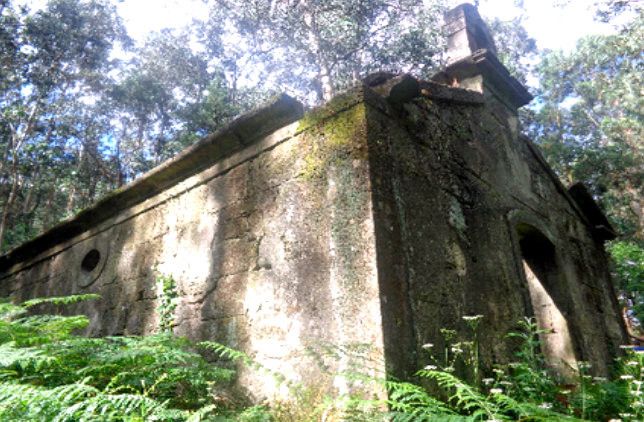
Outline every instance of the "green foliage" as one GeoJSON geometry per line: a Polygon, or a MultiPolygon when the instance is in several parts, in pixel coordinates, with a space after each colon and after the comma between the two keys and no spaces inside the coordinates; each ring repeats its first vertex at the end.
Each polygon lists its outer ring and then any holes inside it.
{"type": "Polygon", "coordinates": [[[491,420],[563,420],[570,419],[567,415],[555,412],[543,406],[545,397],[554,397],[555,382],[543,366],[543,360],[540,356],[536,325],[530,320],[520,321],[521,332],[511,333],[510,337],[519,339],[520,347],[517,353],[518,362],[502,369],[495,369],[496,377],[478,380],[477,371],[471,370],[471,366],[479,366],[475,351],[477,328],[482,316],[464,317],[475,340],[452,343],[456,333],[451,330],[441,330],[446,343],[445,350],[439,354],[438,360],[432,353],[433,343],[424,346],[432,363],[416,373],[421,383],[417,384],[396,382],[387,382],[391,407],[394,421],[439,420],[468,421],[491,420]],[[549,381],[550,394],[539,394],[536,385],[548,383],[538,377],[546,377],[549,381]],[[468,381],[455,374],[455,367],[464,367],[468,369],[463,373],[472,380],[468,381]]]}
{"type": "Polygon", "coordinates": [[[85,294],[81,295],[73,295],[57,297],[50,297],[38,298],[25,301],[20,306],[27,309],[40,305],[44,304],[63,305],[68,305],[80,302],[91,300],[96,300],[100,298],[100,296],[96,294],[85,294]]]}
{"type": "Polygon", "coordinates": [[[484,420],[497,419],[501,418],[501,410],[497,404],[492,400],[480,393],[477,388],[468,384],[449,372],[433,370],[421,370],[416,374],[422,378],[427,378],[435,381],[439,387],[448,392],[448,401],[452,408],[469,416],[474,420],[484,420]]]}
{"type": "Polygon", "coordinates": [[[201,420],[210,414],[223,412],[212,401],[210,393],[215,386],[225,384],[233,377],[233,371],[210,364],[196,351],[188,340],[165,333],[144,337],[122,337],[88,338],[73,335],[73,331],[86,326],[88,321],[82,316],[30,315],[29,310],[44,304],[67,304],[94,299],[95,295],[32,299],[19,306],[4,302],[0,307],[0,420],[54,420],[59,421],[100,420],[201,420]]]}
{"type": "Polygon", "coordinates": [[[162,332],[171,333],[174,325],[174,313],[177,306],[176,302],[178,295],[176,289],[176,282],[171,275],[161,275],[157,276],[156,280],[159,292],[159,303],[157,310],[159,317],[159,331],[162,332]]]}
{"type": "Polygon", "coordinates": [[[262,0],[250,2],[241,0],[216,0],[211,2],[210,16],[203,24],[204,37],[209,50],[222,53],[226,57],[225,67],[235,80],[259,79],[263,85],[285,88],[312,102],[327,100],[340,90],[355,83],[370,72],[382,70],[405,71],[413,73],[428,74],[434,66],[432,57],[442,50],[439,21],[446,2],[438,0],[421,2],[408,0],[383,1],[379,0],[365,1],[343,0],[284,2],[262,0]]]}
{"type": "MultiPolygon", "coordinates": [[[[589,365],[579,361],[579,381],[574,385],[562,383],[545,365],[545,359],[541,355],[538,337],[539,331],[533,319],[525,319],[519,323],[520,330],[509,334],[508,338],[518,342],[517,362],[497,367],[494,371],[494,378],[483,378],[480,383],[457,376],[452,368],[469,360],[466,353],[457,353],[455,358],[450,353],[446,361],[444,356],[435,359],[431,352],[434,345],[426,343],[425,348],[434,363],[417,372],[418,383],[387,380],[385,384],[388,394],[387,404],[390,410],[386,418],[393,421],[516,421],[570,421],[619,419],[625,421],[635,421],[642,420],[644,409],[642,395],[644,354],[629,352],[625,357],[618,360],[615,379],[611,381],[588,375],[589,365]]],[[[443,336],[454,340],[454,334],[447,329],[443,336]]],[[[361,420],[383,420],[376,417],[365,417],[361,420]]],[[[465,371],[470,378],[474,371],[465,371]]],[[[383,381],[371,379],[375,384],[383,381]]]]}
{"type": "Polygon", "coordinates": [[[587,37],[580,40],[575,50],[568,53],[554,51],[544,54],[537,69],[540,85],[533,118],[529,126],[530,135],[542,148],[550,164],[566,183],[583,181],[607,212],[611,222],[620,233],[636,239],[644,239],[644,228],[641,217],[642,201],[644,194],[642,183],[644,155],[641,145],[642,133],[642,99],[640,89],[642,82],[641,49],[644,25],[644,14],[640,13],[617,34],[587,37]]]}
{"type": "MultiPolygon", "coordinates": [[[[550,421],[559,420],[603,420],[619,417],[626,422],[644,418],[642,395],[644,355],[631,352],[619,361],[616,380],[610,381],[587,376],[587,365],[580,363],[579,383],[575,386],[563,385],[550,373],[540,352],[537,325],[529,318],[520,323],[520,331],[508,336],[518,341],[517,362],[495,369],[495,377],[478,380],[478,371],[464,371],[469,381],[455,375],[454,368],[477,364],[476,339],[481,316],[465,317],[474,340],[448,344],[436,361],[445,366],[429,365],[416,373],[418,384],[362,375],[359,368],[370,363],[361,358],[363,349],[354,347],[333,347],[329,356],[339,357],[347,352],[357,359],[346,373],[337,375],[364,385],[371,383],[385,388],[389,395],[385,401],[355,395],[331,397],[321,391],[303,387],[264,367],[243,353],[221,344],[208,341],[196,345],[167,331],[145,337],[122,337],[88,338],[73,335],[74,331],[87,325],[87,319],[81,316],[35,315],[30,312],[40,306],[58,306],[96,299],[94,295],[34,299],[19,305],[4,302],[0,304],[0,420],[82,421],[87,420],[126,421],[167,420],[176,421],[310,421],[331,415],[349,421],[473,421],[496,420],[550,421]],[[199,353],[199,349],[213,353],[219,358],[250,368],[274,379],[277,386],[287,386],[293,398],[293,402],[274,402],[270,407],[233,405],[230,400],[222,400],[217,392],[231,381],[234,371],[211,364],[199,353]]],[[[175,288],[172,277],[159,277],[160,288],[170,304],[175,288]]],[[[169,306],[163,319],[171,326],[173,308],[169,306]]],[[[455,333],[445,329],[443,335],[449,341],[455,340],[455,333]]],[[[431,343],[424,347],[433,360],[431,343]]]]}
{"type": "Polygon", "coordinates": [[[630,301],[629,306],[638,320],[642,321],[644,317],[644,248],[641,244],[631,241],[618,241],[612,243],[608,246],[608,250],[612,258],[614,265],[614,274],[618,287],[630,301]]]}
{"type": "Polygon", "coordinates": [[[40,345],[50,342],[69,338],[73,331],[85,328],[88,324],[87,318],[83,316],[66,317],[55,315],[29,315],[28,311],[32,308],[42,305],[66,305],[76,303],[81,301],[97,299],[98,295],[90,294],[84,295],[75,295],[63,297],[55,297],[34,299],[27,301],[20,305],[15,305],[7,301],[0,303],[0,345],[11,344],[19,347],[40,345]]]}
{"type": "Polygon", "coordinates": [[[31,12],[28,7],[19,7],[12,1],[2,1],[0,17],[2,32],[2,70],[0,74],[0,170],[3,182],[0,186],[0,251],[25,240],[74,210],[66,203],[70,195],[87,188],[90,197],[99,192],[101,175],[88,171],[96,158],[100,158],[95,135],[100,125],[90,118],[93,108],[86,104],[92,95],[98,96],[116,62],[109,58],[113,45],[126,45],[128,41],[114,7],[108,0],[50,0],[42,10],[31,12]],[[79,173],[83,173],[83,183],[69,184],[79,173]],[[85,154],[75,154],[81,148],[85,154]]]}
{"type": "Polygon", "coordinates": [[[9,0],[0,2],[0,174],[0,251],[4,251],[25,241],[93,203],[111,190],[134,179],[196,140],[213,131],[249,106],[249,98],[255,99],[256,90],[230,89],[216,57],[208,57],[187,47],[197,35],[188,30],[176,32],[164,31],[153,35],[144,45],[134,46],[127,35],[113,0],[49,0],[32,11],[27,2],[9,0]],[[115,60],[114,56],[131,56],[131,60],[115,60]]]}
{"type": "Polygon", "coordinates": [[[438,416],[457,415],[449,406],[433,396],[422,386],[406,382],[388,381],[386,385],[389,397],[387,403],[391,411],[392,420],[398,422],[432,420],[438,416]]]}
{"type": "Polygon", "coordinates": [[[495,44],[497,48],[499,60],[506,66],[512,75],[525,84],[529,75],[533,72],[534,65],[530,63],[535,61],[538,52],[535,39],[531,38],[523,25],[526,15],[521,15],[509,21],[504,21],[498,18],[486,21],[494,38],[495,44]]]}
{"type": "Polygon", "coordinates": [[[519,331],[508,333],[507,338],[518,340],[519,348],[516,353],[517,361],[509,365],[507,369],[499,369],[495,370],[496,379],[492,382],[497,386],[503,383],[506,387],[506,392],[516,400],[540,403],[554,403],[558,381],[547,368],[545,359],[541,352],[539,336],[542,332],[538,327],[535,318],[525,318],[518,323],[519,331]]]}

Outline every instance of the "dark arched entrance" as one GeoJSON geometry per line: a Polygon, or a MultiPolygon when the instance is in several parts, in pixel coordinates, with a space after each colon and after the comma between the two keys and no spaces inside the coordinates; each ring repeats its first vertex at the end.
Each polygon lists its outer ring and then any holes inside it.
{"type": "Polygon", "coordinates": [[[524,277],[528,287],[531,303],[538,326],[543,332],[540,336],[542,350],[548,365],[565,378],[575,378],[577,374],[576,359],[571,335],[563,304],[567,302],[565,297],[565,283],[564,276],[559,269],[555,245],[541,232],[533,226],[525,223],[518,223],[516,227],[524,277]]]}

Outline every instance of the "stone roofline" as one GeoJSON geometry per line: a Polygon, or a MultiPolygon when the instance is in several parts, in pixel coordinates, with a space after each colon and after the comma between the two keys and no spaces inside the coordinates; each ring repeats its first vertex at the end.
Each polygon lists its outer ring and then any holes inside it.
{"type": "MultiPolygon", "coordinates": [[[[256,149],[253,154],[246,154],[241,159],[252,159],[264,150],[307,129],[304,107],[299,101],[282,93],[263,106],[237,118],[225,127],[200,140],[177,155],[128,184],[112,192],[92,206],[65,220],[35,238],[16,247],[0,257],[0,272],[5,273],[18,263],[30,261],[57,245],[65,243],[107,220],[196,174],[254,145],[256,149]],[[283,134],[282,138],[263,145],[258,145],[271,134],[298,121],[302,123],[283,134]]],[[[528,103],[533,98],[521,83],[514,78],[495,56],[496,49],[490,41],[489,31],[472,5],[464,4],[446,14],[447,27],[454,30],[449,37],[450,48],[458,51],[446,69],[435,76],[433,81],[419,80],[411,76],[380,73],[368,76],[360,86],[340,96],[310,113],[320,117],[328,118],[362,101],[375,106],[384,99],[394,107],[418,97],[423,96],[435,101],[480,106],[486,104],[490,95],[507,106],[511,112],[516,113],[517,108],[528,103]],[[463,55],[465,44],[470,54],[463,55]],[[360,90],[363,95],[350,95],[360,90]]],[[[528,138],[523,137],[539,162],[547,171],[560,191],[600,241],[615,238],[615,233],[588,191],[580,184],[574,185],[569,193],[528,138]]]]}
{"type": "MultiPolygon", "coordinates": [[[[125,210],[138,204],[244,149],[259,142],[272,133],[305,117],[304,107],[300,102],[285,94],[275,97],[262,106],[237,118],[221,129],[189,146],[173,158],[152,169],[137,179],[111,192],[93,205],[62,221],[40,235],[16,247],[0,257],[0,272],[6,272],[15,264],[34,258],[51,248],[74,238],[125,210]]],[[[374,89],[378,89],[384,97],[403,102],[420,95],[425,95],[436,100],[460,103],[484,104],[483,96],[479,93],[445,86],[431,82],[420,82],[408,75],[389,79],[379,87],[363,85],[348,91],[331,102],[312,111],[317,116],[326,119],[362,101],[377,105],[374,98],[379,96],[374,89]],[[410,81],[414,81],[415,90],[403,92],[410,81]],[[363,90],[364,95],[351,95],[363,90]],[[343,104],[344,97],[351,100],[343,104]]],[[[292,131],[279,141],[285,140],[307,129],[308,125],[300,124],[296,131],[292,131]]]]}

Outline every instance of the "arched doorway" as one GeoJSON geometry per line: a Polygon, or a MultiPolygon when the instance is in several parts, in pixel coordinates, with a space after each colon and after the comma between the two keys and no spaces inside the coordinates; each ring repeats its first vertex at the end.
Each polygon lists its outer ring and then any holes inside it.
{"type": "Polygon", "coordinates": [[[531,303],[538,326],[541,331],[540,338],[542,350],[547,363],[551,367],[559,374],[567,379],[574,379],[577,375],[576,358],[571,335],[563,306],[565,302],[565,282],[563,274],[559,269],[555,245],[541,232],[533,226],[525,223],[517,223],[516,228],[521,256],[523,273],[528,287],[531,303]]]}

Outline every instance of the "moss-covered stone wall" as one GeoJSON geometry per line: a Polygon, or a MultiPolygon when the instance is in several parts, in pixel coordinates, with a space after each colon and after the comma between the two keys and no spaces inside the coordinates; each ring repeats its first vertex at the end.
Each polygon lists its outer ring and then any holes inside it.
{"type": "Polygon", "coordinates": [[[371,108],[368,114],[378,260],[381,287],[386,349],[391,358],[388,362],[392,371],[404,375],[428,363],[422,344],[432,343],[441,351],[444,337],[439,331],[443,328],[456,330],[458,334],[452,342],[474,339],[463,316],[483,315],[477,336],[481,362],[488,372],[494,362],[508,362],[514,359],[513,344],[505,337],[523,317],[535,315],[523,267],[521,227],[530,227],[548,238],[554,246],[554,258],[548,263],[552,276],[545,289],[567,321],[576,359],[591,362],[598,373],[606,374],[620,345],[626,341],[602,243],[593,233],[580,211],[538,157],[538,150],[520,135],[517,115],[491,96],[482,104],[445,101],[427,96],[416,96],[403,104],[385,109],[371,108]]]}
{"type": "MultiPolygon", "coordinates": [[[[366,370],[375,376],[383,373],[382,336],[368,164],[366,152],[366,108],[360,88],[307,115],[304,119],[286,126],[134,206],[27,261],[19,262],[6,272],[2,284],[3,293],[20,300],[38,296],[97,293],[102,297],[99,301],[78,305],[73,311],[86,313],[91,319],[88,335],[146,334],[157,330],[159,293],[155,280],[158,275],[172,276],[176,282],[178,299],[174,332],[194,338],[215,340],[244,352],[267,369],[320,392],[344,393],[363,389],[369,397],[382,394],[379,387],[365,385],[334,375],[349,369],[354,352],[374,364],[366,370]],[[101,256],[93,268],[82,263],[93,249],[101,256]],[[327,352],[335,347],[353,351],[333,356],[327,352]]],[[[286,383],[279,384],[264,372],[241,367],[237,383],[254,400],[288,395],[286,383]]]]}
{"type": "MultiPolygon", "coordinates": [[[[597,373],[604,373],[625,338],[601,240],[579,207],[548,169],[535,146],[519,134],[517,114],[493,96],[402,77],[374,87],[360,86],[297,119],[282,114],[297,107],[283,100],[267,114],[255,114],[214,135],[134,185],[38,239],[0,261],[2,292],[20,300],[34,297],[99,292],[102,300],[76,306],[91,317],[90,335],[143,334],[157,330],[159,290],[154,281],[158,275],[172,276],[177,284],[176,333],[198,339],[213,339],[245,352],[263,366],[318,392],[383,394],[381,388],[337,375],[360,362],[360,369],[377,377],[386,372],[405,378],[427,362],[421,346],[427,342],[442,347],[441,328],[456,330],[455,340],[471,339],[464,316],[483,315],[478,334],[480,358],[485,373],[494,363],[513,360],[513,346],[504,337],[522,317],[535,315],[534,302],[523,261],[537,265],[544,297],[566,322],[574,357],[594,363],[597,373]],[[265,129],[271,118],[280,125],[265,129]]],[[[238,385],[256,400],[289,395],[286,385],[246,367],[239,372],[238,385]]]]}

